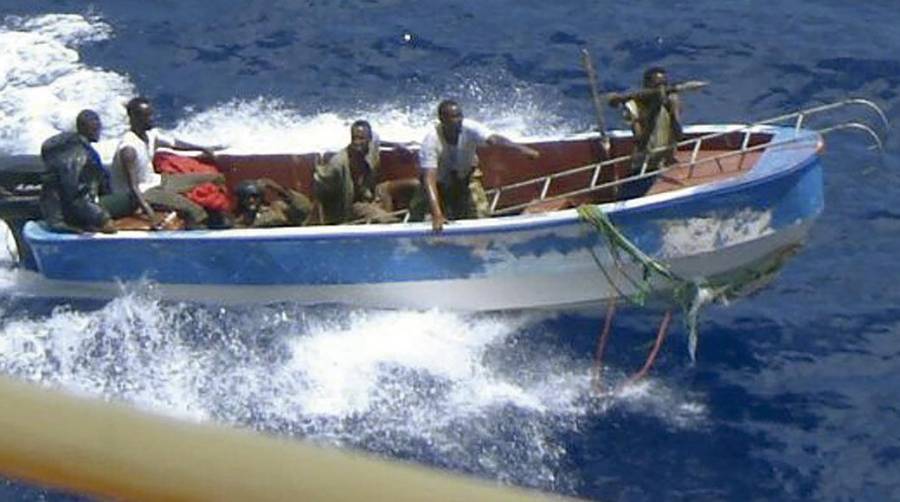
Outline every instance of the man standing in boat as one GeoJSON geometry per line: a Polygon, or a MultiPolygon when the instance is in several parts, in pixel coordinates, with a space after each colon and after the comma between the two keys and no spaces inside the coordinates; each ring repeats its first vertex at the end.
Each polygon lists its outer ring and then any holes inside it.
{"type": "Polygon", "coordinates": [[[205,210],[182,194],[205,182],[224,184],[224,177],[220,174],[196,173],[162,175],[155,172],[152,161],[156,150],[162,147],[178,150],[198,150],[210,157],[214,156],[214,151],[223,148],[199,146],[177,139],[164,137],[156,131],[153,115],[154,111],[148,99],[136,96],[126,104],[130,127],[118,146],[113,161],[111,173],[111,185],[113,193],[130,193],[132,207],[119,209],[123,212],[133,211],[137,206],[149,217],[155,228],[158,224],[158,219],[151,205],[177,211],[185,220],[189,227],[198,226],[206,220],[207,214],[205,210]]]}
{"type": "Polygon", "coordinates": [[[669,91],[666,69],[659,67],[652,67],[645,71],[643,78],[643,91],[623,96],[614,96],[609,100],[612,106],[624,105],[623,116],[631,127],[635,143],[635,148],[632,158],[632,166],[633,174],[656,171],[661,167],[677,163],[674,155],[676,143],[680,140],[682,131],[680,119],[680,101],[677,93],[669,91]]]}
{"type": "Polygon", "coordinates": [[[81,110],[76,119],[76,132],[64,132],[51,137],[42,144],[41,157],[48,170],[44,177],[40,202],[41,212],[50,227],[57,230],[115,232],[109,214],[102,204],[100,197],[109,193],[109,179],[98,154],[91,144],[99,140],[102,125],[99,115],[91,110],[81,110]]]}
{"type": "Polygon", "coordinates": [[[488,145],[503,145],[517,150],[530,159],[539,158],[539,152],[526,146],[517,144],[474,121],[464,119],[460,105],[453,100],[443,100],[438,107],[439,123],[429,130],[422,143],[419,153],[420,172],[424,187],[409,205],[413,220],[423,220],[426,206],[431,212],[433,232],[441,232],[446,220],[489,217],[489,209],[478,166],[477,147],[488,145]]]}
{"type": "Polygon", "coordinates": [[[380,146],[399,148],[405,148],[397,143],[382,142],[373,131],[371,125],[366,120],[357,120],[350,127],[350,144],[332,156],[327,163],[316,167],[314,175],[314,188],[320,219],[327,224],[338,224],[360,219],[382,223],[396,221],[396,217],[389,214],[393,211],[392,190],[403,188],[397,183],[405,183],[405,190],[414,190],[419,184],[413,180],[415,187],[403,181],[377,183],[378,171],[380,167],[380,146]]]}

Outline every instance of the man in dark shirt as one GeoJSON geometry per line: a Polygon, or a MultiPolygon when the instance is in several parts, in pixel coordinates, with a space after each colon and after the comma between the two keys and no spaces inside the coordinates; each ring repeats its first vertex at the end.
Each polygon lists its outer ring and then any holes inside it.
{"type": "Polygon", "coordinates": [[[51,137],[42,144],[41,157],[47,169],[42,186],[40,205],[44,218],[53,229],[66,231],[99,231],[109,233],[115,232],[109,213],[100,203],[100,196],[109,193],[109,177],[91,143],[98,142],[102,126],[99,116],[93,110],[82,110],[76,118],[76,132],[64,132],[51,137]]]}
{"type": "Polygon", "coordinates": [[[633,170],[639,172],[645,170],[654,171],[677,162],[674,155],[676,144],[681,138],[681,104],[678,94],[667,91],[668,79],[666,70],[660,67],[654,67],[645,71],[643,78],[643,89],[656,92],[643,92],[641,97],[635,97],[624,102],[623,107],[624,118],[632,128],[635,141],[635,152],[633,156],[633,170]]]}

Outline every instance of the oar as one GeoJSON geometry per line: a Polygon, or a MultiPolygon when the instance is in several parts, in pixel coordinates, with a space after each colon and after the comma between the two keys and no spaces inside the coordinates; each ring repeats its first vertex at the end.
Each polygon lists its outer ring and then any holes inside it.
{"type": "Polygon", "coordinates": [[[601,145],[607,158],[609,157],[610,146],[610,140],[606,129],[603,111],[603,101],[599,90],[596,72],[592,63],[592,59],[587,49],[583,47],[582,52],[582,62],[588,78],[600,134],[601,145]]]}

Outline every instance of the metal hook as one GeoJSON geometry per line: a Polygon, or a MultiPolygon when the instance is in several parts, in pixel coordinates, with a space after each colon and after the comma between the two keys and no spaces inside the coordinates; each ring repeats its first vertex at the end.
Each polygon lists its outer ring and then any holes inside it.
{"type": "Polygon", "coordinates": [[[855,129],[862,130],[868,133],[877,144],[873,147],[869,147],[869,149],[883,151],[883,144],[882,140],[875,130],[871,127],[869,125],[858,122],[848,122],[840,124],[817,130],[822,135],[839,130],[850,129],[855,129]]]}

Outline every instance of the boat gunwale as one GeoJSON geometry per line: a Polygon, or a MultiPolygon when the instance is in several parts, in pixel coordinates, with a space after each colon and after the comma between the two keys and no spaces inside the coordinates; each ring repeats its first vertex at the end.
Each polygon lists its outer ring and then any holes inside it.
{"type": "MultiPolygon", "coordinates": [[[[296,242],[356,239],[389,239],[415,237],[439,241],[468,236],[539,230],[577,223],[579,219],[576,208],[544,213],[526,214],[453,222],[445,226],[441,234],[433,234],[429,221],[403,223],[286,227],[266,229],[237,229],[178,231],[124,231],[113,234],[67,234],[51,232],[32,220],[23,229],[29,245],[50,245],[64,242],[71,243],[110,242],[136,239],[154,243],[177,241],[246,241],[267,242],[288,240],[296,242]]],[[[596,205],[612,216],[638,214],[670,206],[689,198],[694,201],[731,193],[787,176],[814,164],[819,158],[818,153],[823,140],[821,134],[813,130],[782,126],[755,126],[748,129],[741,124],[719,124],[715,125],[695,125],[684,128],[686,133],[727,133],[735,130],[774,134],[770,140],[773,148],[766,148],[752,168],[736,176],[628,200],[603,203],[596,205]],[[777,142],[789,140],[791,146],[808,150],[800,160],[783,165],[770,165],[774,150],[787,146],[777,142]]],[[[581,141],[594,137],[598,133],[582,133],[553,140],[558,142],[581,141]]],[[[549,141],[544,138],[527,138],[528,142],[549,141]]],[[[623,131],[612,131],[617,134],[628,134],[623,131]]]]}

